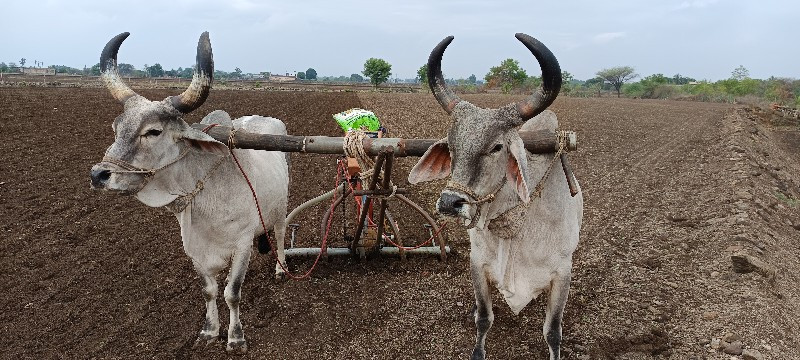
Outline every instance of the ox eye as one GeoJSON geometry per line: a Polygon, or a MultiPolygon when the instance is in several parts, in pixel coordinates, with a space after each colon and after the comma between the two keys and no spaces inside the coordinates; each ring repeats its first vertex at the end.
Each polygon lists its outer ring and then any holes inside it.
{"type": "Polygon", "coordinates": [[[503,147],[503,144],[497,144],[492,148],[491,153],[495,153],[501,151],[503,147]]]}
{"type": "Polygon", "coordinates": [[[142,136],[149,137],[154,137],[159,136],[162,132],[161,130],[157,129],[150,129],[142,136]]]}

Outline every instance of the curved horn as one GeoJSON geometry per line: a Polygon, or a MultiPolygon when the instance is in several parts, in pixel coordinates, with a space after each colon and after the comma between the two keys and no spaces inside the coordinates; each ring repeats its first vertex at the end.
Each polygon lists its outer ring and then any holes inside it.
{"type": "Polygon", "coordinates": [[[555,100],[560,90],[562,82],[561,70],[557,60],[551,51],[543,44],[531,36],[522,33],[518,33],[514,36],[525,45],[536,58],[540,65],[542,72],[542,86],[526,99],[516,103],[516,107],[521,117],[523,122],[529,120],[543,111],[555,100]]]}
{"type": "Polygon", "coordinates": [[[172,106],[182,113],[189,113],[202,105],[208,96],[213,78],[214,67],[212,50],[208,32],[203,32],[198,42],[196,60],[196,64],[192,81],[188,88],[181,94],[177,96],[173,96],[169,98],[172,106]]]}
{"type": "Polygon", "coordinates": [[[118,73],[117,60],[117,54],[122,42],[130,35],[128,32],[123,32],[110,40],[105,46],[101,54],[100,61],[101,78],[114,98],[123,103],[130,98],[137,94],[124,83],[118,73]]]}
{"type": "Polygon", "coordinates": [[[444,39],[434,48],[429,57],[428,62],[428,69],[427,78],[429,86],[437,100],[449,115],[461,100],[447,86],[444,80],[441,70],[441,62],[444,51],[454,38],[453,36],[449,36],[444,39]]]}

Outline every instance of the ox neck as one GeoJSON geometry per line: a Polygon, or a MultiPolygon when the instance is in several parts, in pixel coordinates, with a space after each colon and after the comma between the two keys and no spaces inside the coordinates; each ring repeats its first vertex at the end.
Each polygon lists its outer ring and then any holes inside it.
{"type": "Polygon", "coordinates": [[[522,203],[517,194],[514,183],[510,181],[505,181],[505,183],[497,192],[493,200],[493,201],[481,205],[480,216],[477,220],[478,221],[477,226],[480,229],[486,229],[488,223],[502,215],[508,211],[522,203]]]}
{"type": "Polygon", "coordinates": [[[145,186],[136,194],[136,198],[147,206],[154,207],[161,207],[169,205],[178,199],[187,195],[197,193],[198,182],[202,179],[206,184],[213,181],[213,176],[210,172],[221,159],[220,155],[215,155],[191,149],[188,154],[175,165],[155,173],[145,186]]]}

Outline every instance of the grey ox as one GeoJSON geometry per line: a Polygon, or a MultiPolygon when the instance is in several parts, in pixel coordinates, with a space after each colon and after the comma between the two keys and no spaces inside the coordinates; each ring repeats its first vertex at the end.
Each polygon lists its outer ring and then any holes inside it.
{"type": "MultiPolygon", "coordinates": [[[[117,71],[117,55],[120,45],[129,34],[122,33],[109,41],[102,52],[100,62],[103,80],[113,97],[124,105],[124,112],[115,119],[112,126],[116,140],[106,151],[104,160],[91,168],[91,188],[131,195],[150,207],[165,207],[174,213],[179,223],[183,247],[203,281],[203,292],[206,305],[205,323],[195,345],[205,345],[216,341],[219,337],[220,325],[216,301],[218,294],[217,275],[231,263],[224,294],[230,313],[226,350],[243,354],[247,349],[239,314],[242,284],[247,271],[254,239],[265,236],[251,191],[236,165],[227,146],[204,133],[189,126],[181,117],[202,105],[210,91],[213,73],[213,58],[208,33],[201,34],[197,50],[197,63],[191,85],[182,94],[159,101],[150,101],[137,94],[122,81],[117,71]]],[[[266,227],[274,229],[280,261],[285,262],[282,255],[289,180],[287,160],[284,153],[249,150],[233,150],[257,193],[266,227]]],[[[278,119],[250,116],[231,121],[225,112],[217,111],[204,118],[203,123],[215,122],[253,133],[287,134],[285,125],[278,119]]]]}
{"type": "Polygon", "coordinates": [[[575,197],[571,196],[564,173],[552,168],[552,155],[535,155],[526,151],[517,130],[556,130],[557,122],[554,112],[544,110],[555,100],[561,85],[561,72],[556,58],[542,43],[525,34],[516,34],[517,38],[530,50],[541,65],[543,86],[525,100],[496,109],[483,109],[460,99],[446,86],[441,70],[441,58],[453,37],[446,38],[433,49],[428,62],[428,83],[438,101],[453,119],[446,138],[431,146],[411,171],[408,182],[415,183],[452,177],[437,201],[437,210],[442,214],[460,218],[468,228],[471,249],[470,266],[475,298],[475,321],[478,333],[471,359],[485,359],[485,338],[494,320],[489,285],[490,281],[496,286],[513,312],[517,314],[533,299],[545,290],[549,291],[543,333],[549,347],[550,359],[560,359],[561,321],[569,290],[573,253],[578,243],[583,211],[583,200],[580,193],[575,197]]]}

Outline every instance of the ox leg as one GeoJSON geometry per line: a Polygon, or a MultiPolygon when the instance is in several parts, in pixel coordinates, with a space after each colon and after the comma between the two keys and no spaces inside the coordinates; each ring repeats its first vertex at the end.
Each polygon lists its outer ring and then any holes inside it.
{"type": "Polygon", "coordinates": [[[473,360],[481,360],[485,359],[485,342],[487,334],[492,325],[494,318],[492,307],[492,303],[488,280],[482,267],[474,264],[471,265],[471,274],[475,298],[475,322],[477,330],[476,341],[471,358],[473,360]]]}
{"type": "Polygon", "coordinates": [[[243,249],[239,249],[235,254],[232,261],[230,272],[228,276],[228,282],[224,292],[225,299],[230,311],[230,321],[228,329],[228,340],[226,350],[231,353],[242,354],[247,353],[247,346],[240,319],[240,311],[241,289],[248,267],[251,253],[250,244],[247,242],[247,247],[243,249]]]}
{"type": "Polygon", "coordinates": [[[570,285],[571,273],[565,275],[559,275],[551,281],[551,287],[548,301],[546,309],[546,317],[543,326],[543,334],[548,345],[550,356],[550,360],[560,360],[560,345],[562,333],[562,321],[563,313],[567,300],[570,285]]]}
{"type": "Polygon", "coordinates": [[[276,270],[275,277],[276,279],[281,280],[285,279],[286,275],[284,269],[286,266],[284,247],[286,228],[285,216],[283,221],[277,221],[273,228],[275,236],[277,260],[276,265],[275,272],[276,270]]]}
{"type": "Polygon", "coordinates": [[[218,294],[218,286],[216,274],[211,274],[197,267],[197,270],[203,282],[203,294],[206,304],[206,313],[204,325],[195,343],[195,347],[207,345],[217,340],[219,336],[219,328],[220,326],[216,301],[218,294]]]}

